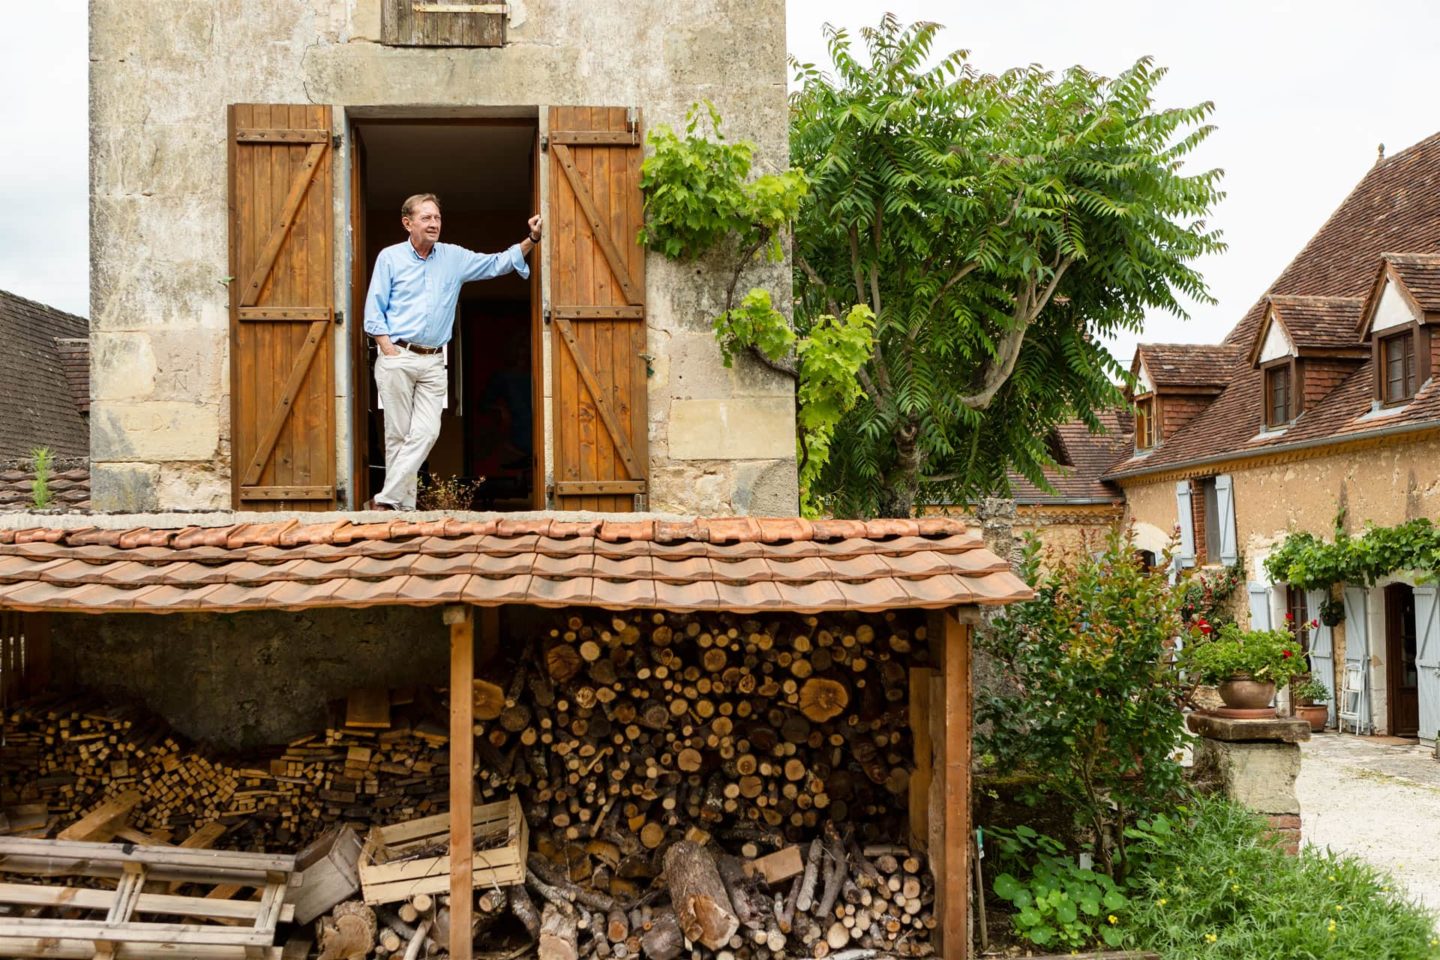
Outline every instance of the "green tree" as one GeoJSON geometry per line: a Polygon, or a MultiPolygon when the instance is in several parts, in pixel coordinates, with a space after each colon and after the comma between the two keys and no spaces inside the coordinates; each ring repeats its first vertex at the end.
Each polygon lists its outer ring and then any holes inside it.
{"type": "Polygon", "coordinates": [[[799,88],[792,98],[792,166],[805,172],[809,187],[794,218],[795,330],[801,338],[847,314],[847,305],[866,305],[874,324],[871,353],[858,370],[858,400],[835,423],[812,491],[837,515],[908,516],[927,499],[958,502],[1003,489],[1009,468],[1037,481],[1051,459],[1045,442],[1050,426],[1076,416],[1098,430],[1095,411],[1122,400],[1115,383],[1126,375],[1099,337],[1140,327],[1147,309],[1185,315],[1178,296],[1212,302],[1193,261],[1224,246],[1204,220],[1220,196],[1217,169],[1186,176],[1182,161],[1209,133],[1212,104],[1157,110],[1152,94],[1164,73],[1145,58],[1112,80],[1075,67],[1057,76],[1033,66],[990,76],[975,71],[960,50],[929,64],[939,24],[902,25],[890,15],[861,33],[868,57],[858,57],[846,32],[827,27],[834,72],[797,64],[799,88]]]}

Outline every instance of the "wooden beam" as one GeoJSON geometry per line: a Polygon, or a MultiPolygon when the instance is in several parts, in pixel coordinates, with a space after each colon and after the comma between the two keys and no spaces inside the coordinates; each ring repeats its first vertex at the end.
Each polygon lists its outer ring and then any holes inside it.
{"type": "Polygon", "coordinates": [[[472,810],[474,775],[473,695],[474,663],[474,620],[472,607],[452,606],[444,610],[444,620],[450,627],[450,831],[449,839],[451,910],[449,953],[451,960],[472,960],[473,852],[473,824],[467,812],[472,810]]]}
{"type": "Polygon", "coordinates": [[[915,850],[929,854],[930,793],[934,775],[933,739],[931,735],[931,685],[937,674],[934,669],[927,667],[912,667],[909,676],[909,707],[912,736],[914,768],[908,783],[908,812],[910,843],[915,850]]]}
{"type": "Polygon", "coordinates": [[[969,925],[970,849],[971,659],[972,626],[962,621],[956,612],[947,611],[944,620],[943,658],[942,665],[944,734],[941,769],[944,802],[941,806],[943,820],[945,859],[937,887],[936,908],[940,918],[937,953],[951,960],[968,960],[970,949],[969,925]]]}
{"type": "Polygon", "coordinates": [[[63,841],[107,840],[114,835],[114,827],[120,822],[138,805],[143,796],[136,790],[129,790],[118,796],[102,803],[79,820],[58,833],[56,839],[63,841]]]}

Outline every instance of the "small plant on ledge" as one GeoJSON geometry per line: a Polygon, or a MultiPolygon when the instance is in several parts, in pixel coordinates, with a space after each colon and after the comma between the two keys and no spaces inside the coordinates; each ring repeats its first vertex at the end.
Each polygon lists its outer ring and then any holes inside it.
{"type": "Polygon", "coordinates": [[[1295,636],[1285,630],[1244,631],[1237,624],[1227,624],[1216,630],[1202,619],[1192,629],[1191,640],[1182,658],[1186,671],[1201,681],[1216,685],[1227,706],[1251,709],[1263,708],[1273,697],[1276,689],[1288,683],[1295,676],[1309,672],[1303,650],[1295,636]]]}

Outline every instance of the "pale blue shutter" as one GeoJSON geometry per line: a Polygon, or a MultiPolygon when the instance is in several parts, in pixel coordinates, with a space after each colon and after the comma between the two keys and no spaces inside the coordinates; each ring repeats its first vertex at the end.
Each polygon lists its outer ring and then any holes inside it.
{"type": "Polygon", "coordinates": [[[1250,626],[1251,630],[1268,630],[1272,628],[1270,601],[1270,589],[1268,585],[1256,582],[1248,582],[1247,587],[1249,599],[1250,626]]]}
{"type": "Polygon", "coordinates": [[[1182,568],[1194,567],[1196,561],[1195,540],[1193,525],[1193,514],[1191,504],[1192,490],[1190,481],[1182,480],[1177,483],[1176,489],[1178,524],[1180,532],[1180,543],[1179,552],[1176,559],[1182,568]]]}
{"type": "Polygon", "coordinates": [[[1368,665],[1369,657],[1368,632],[1368,592],[1365,588],[1346,586],[1344,590],[1345,628],[1345,668],[1349,671],[1358,671],[1358,700],[1355,706],[1356,721],[1360,730],[1368,732],[1372,729],[1369,691],[1370,681],[1368,665]]]}
{"type": "Polygon", "coordinates": [[[1227,566],[1235,564],[1238,559],[1236,519],[1232,480],[1229,475],[1218,475],[1215,479],[1218,513],[1218,528],[1220,535],[1219,553],[1221,562],[1227,566]]]}
{"type": "Polygon", "coordinates": [[[1414,587],[1417,647],[1416,661],[1418,677],[1419,717],[1419,737],[1426,739],[1440,738],[1440,602],[1435,585],[1414,587]]]}
{"type": "Polygon", "coordinates": [[[1309,653],[1312,671],[1312,677],[1324,686],[1330,695],[1329,708],[1330,722],[1334,722],[1336,691],[1334,671],[1333,629],[1319,621],[1319,612],[1322,605],[1329,597],[1328,591],[1320,590],[1307,591],[1307,610],[1318,625],[1310,629],[1310,649],[1309,653]]]}

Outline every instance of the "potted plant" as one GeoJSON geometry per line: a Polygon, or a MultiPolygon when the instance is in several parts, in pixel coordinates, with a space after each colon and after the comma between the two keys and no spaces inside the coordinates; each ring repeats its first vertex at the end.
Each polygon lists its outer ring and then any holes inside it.
{"type": "Polygon", "coordinates": [[[1301,646],[1290,632],[1285,630],[1242,630],[1237,624],[1227,624],[1215,630],[1202,620],[1194,629],[1185,662],[1186,669],[1203,682],[1216,685],[1220,696],[1227,707],[1245,709],[1261,709],[1271,704],[1278,686],[1288,683],[1291,678],[1308,670],[1301,646]]]}
{"type": "Polygon", "coordinates": [[[1326,705],[1330,698],[1329,692],[1321,682],[1312,677],[1292,687],[1292,693],[1296,701],[1296,717],[1307,720],[1310,724],[1312,732],[1322,732],[1328,719],[1328,709],[1326,705]]]}

